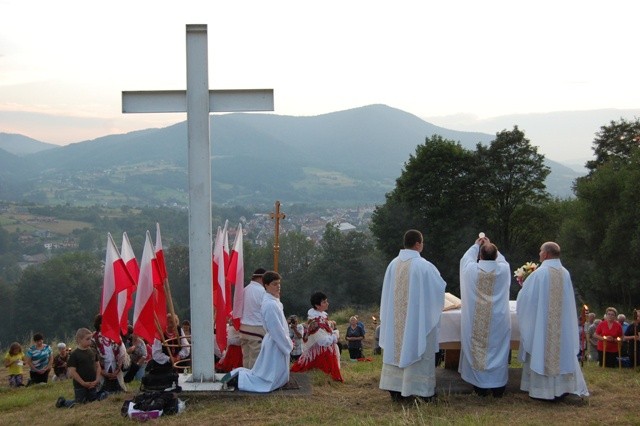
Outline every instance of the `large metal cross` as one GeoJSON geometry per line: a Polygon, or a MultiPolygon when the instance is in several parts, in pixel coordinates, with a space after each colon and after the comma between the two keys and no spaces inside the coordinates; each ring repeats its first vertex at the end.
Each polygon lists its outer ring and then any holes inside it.
{"type": "Polygon", "coordinates": [[[122,113],[158,113],[187,112],[188,140],[189,212],[189,255],[192,351],[192,379],[199,382],[214,382],[214,337],[212,295],[212,236],[211,147],[209,129],[209,112],[274,111],[273,89],[243,90],[209,90],[208,81],[207,25],[186,25],[186,36],[187,89],[175,91],[122,91],[122,113]]]}

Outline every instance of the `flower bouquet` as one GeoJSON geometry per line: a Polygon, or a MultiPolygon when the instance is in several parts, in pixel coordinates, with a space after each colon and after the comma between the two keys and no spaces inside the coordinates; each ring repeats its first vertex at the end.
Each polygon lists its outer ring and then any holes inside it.
{"type": "Polygon", "coordinates": [[[519,268],[514,271],[514,275],[516,278],[519,285],[522,286],[527,277],[538,268],[538,264],[531,262],[527,262],[519,268]]]}

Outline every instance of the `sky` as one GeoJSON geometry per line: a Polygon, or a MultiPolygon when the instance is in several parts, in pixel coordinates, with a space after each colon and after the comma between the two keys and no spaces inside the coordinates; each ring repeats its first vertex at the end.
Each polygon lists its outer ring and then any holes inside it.
{"type": "MultiPolygon", "coordinates": [[[[131,90],[182,90],[186,88],[186,24],[208,24],[209,89],[274,88],[275,114],[301,116],[318,115],[373,104],[383,104],[409,112],[432,123],[459,130],[475,130],[494,133],[503,129],[490,129],[496,117],[524,114],[603,109],[640,110],[638,23],[640,4],[637,0],[601,1],[547,0],[487,1],[371,0],[225,0],[109,0],[0,0],[0,132],[17,133],[45,142],[62,145],[152,127],[164,127],[187,119],[185,114],[122,114],[121,92],[131,90]]],[[[598,122],[579,130],[588,135],[565,141],[561,150],[557,141],[530,137],[549,157],[580,158],[590,155],[593,133],[608,122],[598,122]]],[[[615,112],[611,119],[625,115],[615,112]]]]}

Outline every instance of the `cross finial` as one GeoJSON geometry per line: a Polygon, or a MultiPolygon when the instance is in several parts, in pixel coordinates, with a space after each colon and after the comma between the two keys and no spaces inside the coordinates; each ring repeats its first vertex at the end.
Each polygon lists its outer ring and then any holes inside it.
{"type": "Polygon", "coordinates": [[[279,228],[280,220],[285,218],[286,216],[285,214],[280,212],[280,201],[275,201],[275,212],[270,213],[270,218],[275,220],[275,225],[274,248],[273,246],[274,252],[274,271],[278,271],[279,244],[279,228]]]}

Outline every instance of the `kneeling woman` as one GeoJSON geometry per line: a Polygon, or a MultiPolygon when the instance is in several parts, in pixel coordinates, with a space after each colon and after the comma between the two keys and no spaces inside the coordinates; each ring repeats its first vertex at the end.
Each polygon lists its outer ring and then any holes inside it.
{"type": "Polygon", "coordinates": [[[289,337],[288,324],[283,311],[283,306],[279,299],[280,297],[281,277],[277,272],[267,271],[263,276],[263,282],[266,292],[262,300],[261,311],[264,327],[266,331],[259,355],[252,369],[242,367],[234,369],[221,380],[244,391],[259,392],[270,392],[287,384],[289,380],[289,359],[293,344],[289,337]]]}
{"type": "Polygon", "coordinates": [[[323,292],[316,292],[311,297],[310,301],[313,308],[309,309],[308,314],[308,329],[303,339],[303,351],[301,356],[291,367],[291,372],[301,372],[316,368],[320,369],[337,381],[343,381],[340,370],[340,353],[337,344],[338,338],[334,332],[331,322],[328,318],[326,310],[329,304],[327,297],[323,292]]]}

